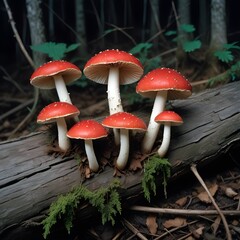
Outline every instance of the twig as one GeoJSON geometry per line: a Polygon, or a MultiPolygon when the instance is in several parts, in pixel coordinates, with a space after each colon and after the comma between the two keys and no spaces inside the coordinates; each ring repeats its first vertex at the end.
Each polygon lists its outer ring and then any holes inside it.
{"type": "Polygon", "coordinates": [[[9,136],[9,138],[13,138],[11,137],[19,130],[27,123],[28,123],[29,120],[30,122],[31,117],[34,115],[38,101],[39,97],[39,89],[35,88],[34,89],[35,93],[34,94],[34,100],[33,105],[29,113],[20,123],[11,133],[9,136]]]}
{"type": "Polygon", "coordinates": [[[13,114],[26,107],[34,102],[34,100],[32,99],[29,100],[24,102],[20,104],[14,108],[5,113],[0,116],[0,121],[1,121],[5,118],[13,114]]]}
{"type": "Polygon", "coordinates": [[[195,220],[189,223],[187,223],[181,226],[173,228],[174,229],[166,230],[165,228],[166,232],[155,238],[154,239],[154,240],[158,240],[166,236],[167,235],[168,235],[176,231],[191,225],[197,223],[198,221],[199,220],[195,220]]]}
{"type": "Polygon", "coordinates": [[[7,0],[3,0],[5,7],[6,8],[9,19],[9,21],[11,25],[12,29],[14,33],[14,35],[22,51],[29,63],[34,69],[35,67],[34,63],[33,61],[26,50],[21,39],[15,26],[15,22],[13,18],[11,10],[7,2],[7,0]]]}
{"type": "Polygon", "coordinates": [[[218,206],[215,201],[208,189],[206,185],[201,177],[198,172],[195,164],[191,165],[191,171],[192,171],[207,193],[211,201],[218,213],[221,218],[222,221],[225,228],[226,233],[227,237],[228,240],[232,240],[232,237],[230,232],[229,227],[226,220],[225,215],[224,217],[223,213],[218,206]]]}
{"type": "Polygon", "coordinates": [[[147,240],[147,238],[140,233],[138,229],[137,229],[130,223],[125,219],[123,221],[127,228],[131,231],[137,236],[141,239],[143,240],[147,240]]]}
{"type": "Polygon", "coordinates": [[[0,66],[0,68],[6,76],[5,76],[2,78],[9,82],[13,84],[22,94],[26,94],[17,82],[12,79],[12,78],[4,68],[5,67],[0,66]]]}
{"type": "MultiPolygon", "coordinates": [[[[129,210],[145,212],[154,213],[168,214],[175,215],[189,215],[193,216],[198,215],[215,215],[219,214],[218,211],[214,210],[199,210],[181,209],[176,209],[160,208],[141,206],[134,206],[130,208],[129,209],[129,210]]],[[[240,211],[234,210],[222,210],[222,213],[226,214],[224,215],[228,215],[235,216],[240,215],[240,211]]]]}
{"type": "MultiPolygon", "coordinates": [[[[15,26],[15,22],[13,18],[11,10],[7,2],[7,0],[3,0],[9,19],[11,26],[17,41],[23,53],[27,59],[30,65],[35,69],[35,65],[32,59],[29,55],[25,48],[21,39],[15,26]]],[[[11,132],[10,137],[11,137],[29,121],[34,114],[37,104],[39,97],[39,89],[35,88],[34,89],[34,100],[33,105],[29,113],[17,127],[11,132]]]]}

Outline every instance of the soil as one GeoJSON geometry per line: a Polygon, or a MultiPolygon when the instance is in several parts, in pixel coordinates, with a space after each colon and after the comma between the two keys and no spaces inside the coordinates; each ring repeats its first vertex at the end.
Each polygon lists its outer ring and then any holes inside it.
{"type": "MultiPolygon", "coordinates": [[[[204,215],[205,210],[215,210],[214,206],[201,186],[199,182],[192,173],[178,181],[169,183],[167,189],[168,196],[165,200],[162,188],[158,191],[156,196],[152,196],[151,203],[143,199],[135,204],[147,207],[170,209],[185,209],[186,213],[174,215],[170,214],[150,213],[147,208],[142,212],[124,208],[120,217],[118,217],[115,225],[108,224],[102,225],[100,218],[96,217],[90,226],[75,226],[73,232],[68,236],[62,235],[62,239],[132,239],[162,239],[166,240],[179,239],[219,239],[226,239],[226,230],[218,214],[212,215],[204,215]],[[199,210],[200,212],[191,216],[187,211],[187,210],[199,210]]],[[[46,94],[41,92],[40,96],[48,96],[48,99],[44,101],[41,97],[29,118],[24,122],[26,116],[28,115],[33,104],[34,92],[34,88],[30,85],[28,80],[31,74],[31,70],[27,69],[21,69],[10,74],[7,69],[2,69],[1,74],[2,82],[1,86],[0,117],[0,140],[4,141],[39,130],[43,127],[36,124],[36,118],[38,113],[47,102],[56,100],[56,95],[54,91],[50,91],[46,94]]],[[[240,211],[240,165],[234,158],[231,162],[222,162],[217,166],[210,166],[205,169],[199,169],[200,174],[211,191],[214,198],[217,204],[221,210],[240,211]]],[[[82,88],[76,85],[68,87],[74,104],[80,109],[80,116],[83,118],[100,118],[108,114],[108,108],[106,98],[106,90],[105,86],[91,83],[88,87],[82,88]]],[[[240,239],[240,219],[239,215],[233,216],[225,215],[233,239],[240,239]]],[[[126,99],[124,101],[126,111],[139,110],[142,108],[142,103],[137,103],[133,104],[126,99]]]]}

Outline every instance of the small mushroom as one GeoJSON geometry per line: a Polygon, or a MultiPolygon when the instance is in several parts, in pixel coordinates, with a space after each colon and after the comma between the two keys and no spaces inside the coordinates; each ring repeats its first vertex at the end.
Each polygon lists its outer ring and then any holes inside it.
{"type": "MultiPolygon", "coordinates": [[[[92,57],[86,64],[83,70],[84,73],[87,78],[101,84],[108,84],[107,89],[109,109],[110,115],[119,112],[123,112],[120,94],[120,85],[124,85],[133,83],[139,80],[143,73],[143,67],[140,61],[135,57],[127,52],[113,49],[111,50],[106,50],[99,53],[92,57]]],[[[119,138],[116,130],[115,132],[114,130],[115,142],[117,145],[119,142],[119,138]]]]}
{"type": "Polygon", "coordinates": [[[67,102],[71,104],[72,104],[69,94],[66,87],[66,84],[70,83],[80,78],[82,74],[81,70],[75,65],[69,62],[61,60],[54,60],[56,61],[51,61],[44,64],[35,70],[31,77],[30,78],[30,83],[34,86],[43,89],[51,89],[56,88],[59,99],[62,102],[67,102]]]}
{"type": "Polygon", "coordinates": [[[68,150],[70,146],[70,142],[66,135],[67,131],[67,127],[66,123],[65,118],[79,115],[80,111],[73,105],[66,102],[55,102],[48,105],[42,109],[37,118],[37,123],[44,124],[55,122],[57,123],[58,135],[58,142],[60,150],[64,151],[64,152],[68,150]]]}
{"type": "Polygon", "coordinates": [[[77,123],[73,126],[71,128],[67,133],[67,137],[74,139],[83,139],[85,143],[85,149],[89,164],[89,167],[92,171],[97,172],[99,168],[99,166],[94,150],[92,140],[102,138],[107,136],[108,134],[105,128],[98,122],[90,119],[91,120],[83,120],[77,123]]]}
{"type": "Polygon", "coordinates": [[[152,111],[149,122],[147,130],[143,139],[142,146],[142,153],[149,153],[151,150],[154,144],[159,131],[160,124],[158,124],[154,121],[155,117],[165,109],[165,104],[167,99],[171,100],[176,99],[184,99],[190,96],[192,92],[192,88],[191,85],[187,79],[174,69],[166,68],[158,68],[151,71],[142,78],[138,83],[136,87],[136,92],[146,97],[155,98],[152,111]]]}
{"type": "Polygon", "coordinates": [[[156,119],[154,119],[157,124],[161,123],[164,124],[163,135],[163,137],[161,145],[158,150],[158,153],[160,157],[164,157],[168,150],[170,144],[171,132],[171,126],[177,126],[182,124],[183,122],[182,118],[176,113],[173,111],[163,111],[154,118],[156,119]]]}
{"type": "Polygon", "coordinates": [[[116,161],[116,165],[119,170],[123,170],[125,167],[127,163],[129,155],[129,130],[134,130],[145,131],[147,127],[143,120],[142,120],[136,116],[130,113],[124,112],[120,112],[114,114],[107,117],[103,120],[102,125],[106,127],[116,129],[120,129],[120,149],[118,157],[116,161]]]}

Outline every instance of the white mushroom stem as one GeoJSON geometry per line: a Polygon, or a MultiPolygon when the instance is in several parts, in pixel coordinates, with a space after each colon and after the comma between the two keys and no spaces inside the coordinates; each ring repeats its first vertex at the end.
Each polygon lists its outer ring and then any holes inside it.
{"type": "Polygon", "coordinates": [[[127,163],[129,155],[129,130],[127,129],[120,129],[120,146],[119,155],[116,162],[116,165],[119,170],[123,170],[125,167],[127,163]]]}
{"type": "Polygon", "coordinates": [[[164,157],[168,150],[170,144],[171,130],[171,123],[169,122],[165,122],[164,124],[163,137],[161,145],[158,150],[158,153],[161,158],[164,157]]]}
{"type": "Polygon", "coordinates": [[[58,140],[59,148],[63,151],[65,152],[66,151],[70,148],[70,141],[68,137],[66,136],[67,132],[67,126],[66,122],[64,118],[60,118],[58,119],[57,120],[57,124],[58,136],[58,140]]]}
{"type": "MultiPolygon", "coordinates": [[[[68,93],[66,85],[63,78],[62,79],[62,75],[59,74],[57,75],[52,76],[54,77],[55,85],[59,99],[62,102],[66,102],[72,104],[72,101],[71,101],[69,93],[68,93]]],[[[76,122],[80,121],[79,120],[78,116],[75,116],[73,117],[75,121],[76,122]]]]}
{"type": "Polygon", "coordinates": [[[60,74],[52,76],[54,77],[54,79],[56,88],[59,99],[62,102],[67,102],[71,104],[72,104],[69,94],[67,90],[66,84],[65,84],[64,80],[60,74]]]}
{"type": "MultiPolygon", "coordinates": [[[[108,82],[108,86],[107,91],[108,97],[109,111],[110,115],[115,114],[113,113],[123,112],[123,108],[122,106],[120,94],[119,79],[119,68],[117,67],[111,67],[109,70],[108,82]]],[[[118,145],[119,145],[119,132],[117,129],[113,129],[115,144],[118,145]]]]}
{"type": "Polygon", "coordinates": [[[96,157],[93,147],[93,144],[91,139],[87,140],[85,140],[85,149],[89,164],[89,167],[92,171],[97,172],[99,168],[99,165],[97,160],[96,157]]]}
{"type": "Polygon", "coordinates": [[[167,91],[158,91],[155,98],[151,115],[146,133],[145,134],[142,143],[142,152],[145,153],[149,153],[152,149],[153,146],[155,142],[159,131],[160,125],[161,124],[157,123],[154,121],[155,117],[165,109],[165,105],[167,97],[167,91]]]}

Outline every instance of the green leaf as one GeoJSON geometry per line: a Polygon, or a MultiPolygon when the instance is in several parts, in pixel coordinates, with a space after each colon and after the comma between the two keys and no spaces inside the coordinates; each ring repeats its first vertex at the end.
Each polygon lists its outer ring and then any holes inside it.
{"type": "Polygon", "coordinates": [[[199,40],[195,40],[191,41],[187,41],[183,43],[183,48],[185,52],[191,52],[197,49],[201,48],[201,41],[199,40]]]}
{"type": "Polygon", "coordinates": [[[240,46],[235,45],[239,43],[237,42],[232,42],[234,43],[225,44],[224,43],[223,48],[228,50],[231,49],[238,49],[239,51],[240,47],[240,46]]]}
{"type": "Polygon", "coordinates": [[[191,33],[195,31],[196,30],[194,26],[191,24],[181,24],[180,27],[181,30],[187,33],[191,33]]]}
{"type": "Polygon", "coordinates": [[[64,58],[66,53],[72,51],[76,49],[80,44],[71,44],[71,45],[67,47],[68,46],[64,43],[46,42],[44,43],[30,46],[32,50],[44,53],[54,60],[60,60],[64,58]]]}
{"type": "Polygon", "coordinates": [[[74,43],[76,44],[72,44],[67,47],[65,51],[66,52],[74,51],[76,49],[81,45],[78,43],[74,43]]]}
{"type": "Polygon", "coordinates": [[[129,51],[131,54],[138,54],[146,50],[147,50],[152,47],[152,44],[150,43],[140,43],[138,44],[129,51]]]}
{"type": "Polygon", "coordinates": [[[227,63],[233,60],[234,58],[231,52],[232,51],[224,50],[218,50],[214,52],[214,56],[215,56],[221,61],[227,63]]]}
{"type": "Polygon", "coordinates": [[[45,53],[51,58],[54,60],[58,60],[62,59],[65,55],[66,49],[66,44],[64,43],[57,43],[51,42],[48,42],[44,43],[36,45],[32,45],[31,48],[32,50],[40,52],[45,53]]]}
{"type": "Polygon", "coordinates": [[[168,36],[172,36],[177,34],[177,31],[173,30],[172,30],[165,32],[165,35],[168,36]]]}

